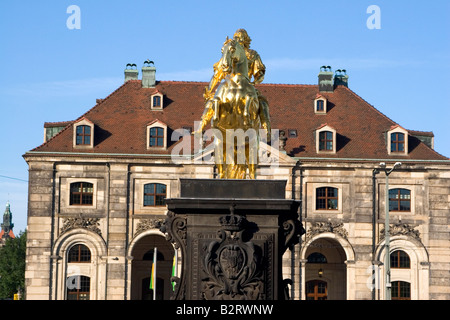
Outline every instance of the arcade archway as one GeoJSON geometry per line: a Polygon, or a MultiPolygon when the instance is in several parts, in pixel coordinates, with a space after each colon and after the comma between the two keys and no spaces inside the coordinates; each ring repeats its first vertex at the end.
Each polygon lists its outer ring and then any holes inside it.
{"type": "Polygon", "coordinates": [[[318,238],[308,244],[304,256],[306,258],[305,269],[305,299],[310,300],[343,300],[347,299],[347,256],[345,251],[339,242],[331,238],[318,238]]]}
{"type": "Polygon", "coordinates": [[[155,248],[157,253],[156,274],[156,300],[169,300],[173,289],[170,279],[172,275],[173,259],[175,251],[172,246],[163,236],[156,234],[148,234],[138,239],[135,243],[132,249],[131,254],[133,258],[131,265],[131,300],[153,300],[153,289],[150,288],[150,280],[152,272],[153,259],[155,248]]]}

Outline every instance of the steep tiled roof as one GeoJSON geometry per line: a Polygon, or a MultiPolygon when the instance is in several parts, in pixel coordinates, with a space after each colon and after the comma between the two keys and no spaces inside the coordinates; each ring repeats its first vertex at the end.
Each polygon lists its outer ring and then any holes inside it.
{"type": "Polygon", "coordinates": [[[9,230],[9,231],[6,235],[4,230],[1,230],[0,233],[0,239],[6,238],[10,238],[14,239],[15,237],[15,236],[12,230],[9,230]]]}
{"type": "MultiPolygon", "coordinates": [[[[105,99],[98,100],[97,104],[78,119],[84,117],[95,124],[95,131],[94,149],[78,149],[73,147],[73,122],[51,139],[31,151],[48,152],[61,152],[121,154],[170,154],[175,142],[169,142],[172,130],[187,127],[194,128],[194,121],[199,121],[204,109],[203,93],[206,82],[158,81],[155,88],[142,88],[140,80],[130,80],[122,85],[105,99]],[[146,129],[147,125],[156,119],[168,125],[168,150],[147,150],[146,129]],[[151,110],[150,97],[157,92],[164,94],[163,111],[151,110]]],[[[256,87],[269,101],[272,128],[282,130],[297,129],[297,137],[289,137],[286,143],[286,150],[289,155],[301,158],[333,158],[382,159],[399,158],[397,155],[388,155],[386,143],[386,132],[398,124],[384,115],[348,88],[344,86],[337,86],[333,93],[321,92],[320,94],[327,99],[327,114],[318,114],[314,113],[314,100],[319,92],[318,85],[260,84],[256,87]],[[337,135],[337,146],[335,154],[316,152],[315,131],[324,124],[336,129],[337,135]]],[[[448,160],[448,158],[439,154],[412,135],[409,135],[409,154],[400,158],[423,160],[448,160]]]]}

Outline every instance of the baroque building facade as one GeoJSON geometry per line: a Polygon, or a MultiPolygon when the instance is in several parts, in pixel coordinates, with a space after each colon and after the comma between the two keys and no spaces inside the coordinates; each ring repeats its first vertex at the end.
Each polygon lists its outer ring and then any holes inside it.
{"type": "MultiPolygon", "coordinates": [[[[258,84],[257,88],[269,101],[272,128],[280,131],[271,145],[261,142],[260,164],[257,169],[257,179],[286,180],[286,198],[300,201],[299,216],[306,233],[283,257],[283,277],[292,280],[289,294],[292,299],[367,300],[384,298],[386,250],[384,231],[386,197],[390,220],[390,275],[392,299],[450,299],[450,159],[433,150],[433,133],[408,130],[381,113],[348,88],[348,77],[341,69],[333,73],[329,67],[321,67],[316,85],[258,84]],[[383,161],[389,169],[397,162],[403,163],[389,175],[389,192],[387,196],[385,173],[380,166],[383,161]]],[[[156,81],[156,68],[146,63],[142,69],[142,78],[138,79],[139,71],[130,64],[125,70],[125,83],[104,99],[98,99],[94,107],[73,121],[44,124],[45,132],[44,143],[23,155],[29,167],[29,191],[26,266],[26,299],[62,300],[67,299],[116,300],[154,299],[149,285],[155,247],[157,252],[156,299],[169,299],[173,288],[170,280],[175,255],[178,267],[184,258],[159,229],[167,215],[165,199],[180,196],[180,178],[217,179],[211,138],[206,137],[201,144],[190,135],[204,108],[203,94],[206,82],[156,81]]]]}

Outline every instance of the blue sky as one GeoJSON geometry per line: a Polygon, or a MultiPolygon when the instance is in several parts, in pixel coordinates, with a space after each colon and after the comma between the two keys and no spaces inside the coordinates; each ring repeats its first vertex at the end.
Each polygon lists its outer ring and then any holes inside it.
{"type": "Polygon", "coordinates": [[[251,47],[258,51],[267,67],[264,83],[316,84],[320,65],[330,65],[334,70],[344,68],[349,76],[349,88],[390,118],[407,129],[435,132],[435,150],[450,158],[450,102],[445,96],[450,88],[450,0],[419,1],[382,0],[263,1],[154,1],[132,0],[124,1],[44,0],[40,1],[0,1],[0,58],[3,73],[0,79],[0,108],[4,120],[0,130],[2,156],[0,160],[0,209],[10,200],[16,234],[26,228],[28,170],[22,155],[43,142],[43,122],[73,120],[94,106],[96,98],[104,98],[123,83],[123,71],[127,63],[136,63],[139,69],[147,58],[156,62],[157,80],[208,81],[212,74],[212,65],[219,58],[221,46],[226,36],[232,36],[236,29],[245,28],[252,39],[251,47]],[[71,14],[66,11],[71,4],[80,7],[80,29],[69,29],[65,23],[71,14]],[[369,29],[366,23],[373,13],[366,13],[369,5],[377,5],[380,9],[381,29],[369,29]]]}

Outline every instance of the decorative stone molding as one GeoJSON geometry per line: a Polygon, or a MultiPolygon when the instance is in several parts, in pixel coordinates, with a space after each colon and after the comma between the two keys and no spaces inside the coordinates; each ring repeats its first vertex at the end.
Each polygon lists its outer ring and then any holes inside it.
{"type": "Polygon", "coordinates": [[[338,235],[345,239],[349,238],[348,237],[348,233],[346,229],[344,228],[343,223],[321,222],[316,222],[313,226],[309,228],[306,234],[306,239],[310,239],[316,235],[326,232],[330,232],[338,235]]]}
{"type": "Polygon", "coordinates": [[[256,247],[253,242],[245,242],[243,239],[243,234],[246,230],[248,222],[244,216],[232,214],[220,217],[220,222],[222,229],[218,231],[219,241],[214,240],[204,247],[205,254],[203,259],[202,270],[205,274],[202,278],[202,287],[201,291],[202,297],[208,300],[258,300],[262,299],[264,282],[261,252],[256,247]]]}
{"type": "Polygon", "coordinates": [[[166,240],[170,242],[174,245],[177,250],[182,245],[186,246],[187,226],[187,220],[185,217],[175,216],[174,212],[168,210],[167,216],[160,228],[160,231],[166,235],[166,240]]]}
{"type": "MultiPolygon", "coordinates": [[[[421,241],[420,236],[420,234],[418,230],[414,230],[415,227],[408,224],[400,223],[395,223],[397,224],[390,225],[389,232],[390,236],[394,236],[401,235],[409,236],[417,240],[421,241]]],[[[385,229],[383,228],[380,232],[380,238],[382,241],[385,237],[385,229]]]]}
{"type": "Polygon", "coordinates": [[[159,229],[163,224],[165,219],[163,218],[155,218],[153,219],[144,219],[140,220],[137,226],[136,231],[136,235],[140,234],[141,233],[150,229],[159,229]]]}
{"type": "Polygon", "coordinates": [[[79,217],[77,218],[67,218],[63,220],[63,226],[60,230],[61,234],[73,229],[78,228],[80,228],[95,232],[96,233],[101,236],[101,231],[98,226],[99,226],[99,218],[83,218],[79,217]]]}

